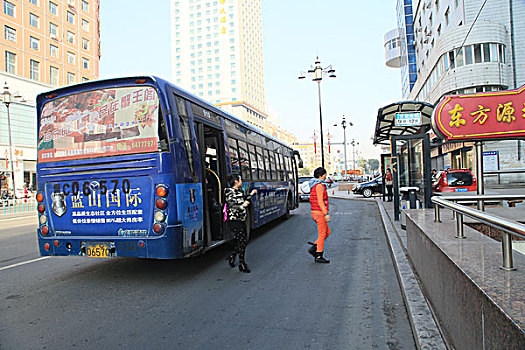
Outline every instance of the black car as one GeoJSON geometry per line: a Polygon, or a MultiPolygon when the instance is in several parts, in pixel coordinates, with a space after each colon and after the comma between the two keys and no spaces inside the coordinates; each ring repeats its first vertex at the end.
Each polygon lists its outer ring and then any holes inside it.
{"type": "Polygon", "coordinates": [[[381,176],[378,176],[370,181],[358,184],[355,185],[352,190],[354,194],[362,194],[365,198],[369,198],[370,197],[375,193],[383,194],[383,180],[381,176]]]}

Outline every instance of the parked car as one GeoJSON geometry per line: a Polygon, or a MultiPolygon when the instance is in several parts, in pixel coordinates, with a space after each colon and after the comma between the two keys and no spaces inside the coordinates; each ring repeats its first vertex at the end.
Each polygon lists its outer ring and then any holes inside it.
{"type": "Polygon", "coordinates": [[[303,176],[298,178],[299,190],[299,201],[309,201],[310,195],[310,189],[308,183],[313,177],[311,176],[303,176]]]}
{"type": "Polygon", "coordinates": [[[333,178],[331,177],[327,177],[325,181],[324,181],[327,185],[328,188],[330,188],[334,182],[333,178]]]}
{"type": "Polygon", "coordinates": [[[366,198],[370,198],[373,194],[377,193],[382,194],[383,192],[383,180],[381,176],[377,176],[377,177],[371,180],[371,181],[360,183],[355,185],[352,190],[354,194],[361,194],[366,198]]]}
{"type": "Polygon", "coordinates": [[[470,170],[466,169],[448,169],[439,173],[436,179],[433,183],[433,192],[459,192],[476,191],[477,185],[476,178],[472,174],[470,170]]]}

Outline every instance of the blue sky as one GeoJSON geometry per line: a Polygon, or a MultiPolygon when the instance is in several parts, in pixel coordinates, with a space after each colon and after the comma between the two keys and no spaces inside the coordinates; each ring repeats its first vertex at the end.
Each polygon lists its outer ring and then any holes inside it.
{"type": "MultiPolygon", "coordinates": [[[[282,126],[296,134],[300,140],[309,140],[314,129],[319,130],[319,116],[317,92],[317,84],[308,79],[297,80],[299,73],[308,69],[318,55],[323,66],[331,64],[335,66],[337,78],[324,80],[321,84],[323,119],[323,128],[330,131],[333,142],[343,142],[342,128],[332,126],[344,116],[355,125],[347,130],[347,140],[354,139],[360,143],[359,148],[365,158],[376,157],[380,152],[378,147],[372,146],[371,137],[374,131],[378,108],[401,99],[400,70],[386,67],[384,57],[384,34],[396,27],[395,0],[358,1],[338,0],[325,1],[313,0],[262,0],[266,102],[277,112],[282,126]]],[[[153,74],[170,80],[170,43],[169,0],[151,0],[147,3],[121,0],[101,1],[101,53],[100,78],[140,74],[153,74]]]]}

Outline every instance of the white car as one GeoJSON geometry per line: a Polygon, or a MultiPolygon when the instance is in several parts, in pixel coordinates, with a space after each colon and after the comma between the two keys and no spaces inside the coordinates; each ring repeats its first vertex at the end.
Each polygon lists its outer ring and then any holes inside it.
{"type": "Polygon", "coordinates": [[[311,176],[301,176],[303,177],[299,177],[298,181],[299,187],[299,201],[309,201],[310,196],[310,192],[309,181],[314,178],[311,176]]]}

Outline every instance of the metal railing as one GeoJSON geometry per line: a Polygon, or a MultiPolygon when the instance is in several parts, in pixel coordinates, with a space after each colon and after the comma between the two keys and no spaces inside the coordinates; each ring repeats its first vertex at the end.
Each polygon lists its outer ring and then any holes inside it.
{"type": "Polygon", "coordinates": [[[35,198],[30,198],[8,199],[4,199],[0,200],[0,214],[11,214],[27,212],[31,212],[36,210],[36,202],[35,198]]]}
{"type": "Polygon", "coordinates": [[[503,264],[500,268],[508,271],[517,270],[513,265],[512,248],[512,242],[511,235],[525,239],[525,225],[515,222],[499,216],[461,205],[455,202],[462,201],[476,201],[499,200],[516,200],[525,199],[525,195],[478,195],[474,196],[456,196],[452,197],[448,196],[435,196],[431,199],[434,205],[435,222],[441,222],[440,211],[440,207],[448,208],[452,210],[456,221],[456,238],[461,239],[465,238],[463,227],[463,217],[464,215],[502,231],[502,242],[503,264]]]}

